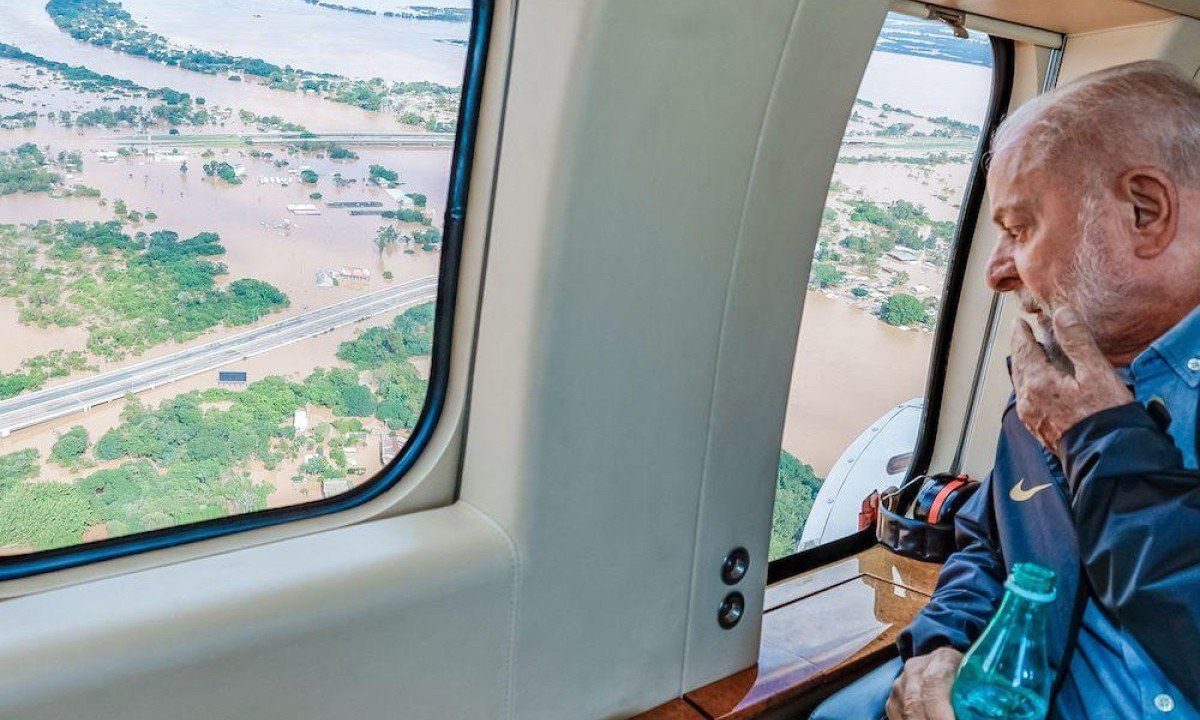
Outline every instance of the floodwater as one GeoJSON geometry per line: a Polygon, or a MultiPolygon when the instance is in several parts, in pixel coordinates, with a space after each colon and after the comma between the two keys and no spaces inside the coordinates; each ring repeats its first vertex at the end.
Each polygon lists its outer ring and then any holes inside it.
{"type": "MultiPolygon", "coordinates": [[[[383,189],[369,182],[369,166],[377,163],[400,173],[400,191],[424,193],[435,228],[441,226],[449,180],[452,150],[347,145],[360,154],[357,160],[331,160],[319,152],[287,153],[283,147],[256,146],[254,150],[273,153],[274,158],[252,157],[248,146],[212,147],[208,158],[203,147],[155,147],[156,153],[103,159],[99,152],[117,150],[131,134],[129,129],[66,128],[41,118],[34,129],[0,130],[0,150],[30,141],[47,148],[51,157],[61,150],[81,150],[84,169],[66,181],[99,189],[104,199],[64,198],[40,194],[0,195],[0,223],[26,223],[44,219],[99,221],[112,219],[115,200],[122,199],[131,210],[156,212],[158,219],[126,226],[127,231],[175,230],[184,238],[206,230],[218,233],[227,252],[219,258],[230,270],[220,283],[248,276],[272,283],[289,295],[291,307],[259,321],[263,324],[411,279],[438,274],[441,253],[376,247],[375,232],[390,222],[377,216],[351,216],[348,209],[327,207],[331,201],[376,201],[386,210],[397,205],[383,189]],[[370,280],[324,287],[317,283],[318,272],[360,267],[370,272],[370,280]],[[244,172],[242,184],[234,186],[205,176],[201,166],[210,159],[227,162],[244,172]],[[287,205],[316,204],[320,215],[297,215],[287,210],[287,205]],[[309,167],[321,176],[315,185],[300,183],[295,172],[309,167]],[[351,183],[339,188],[332,179],[335,172],[351,183]],[[259,178],[277,178],[288,182],[262,182],[259,178]]],[[[312,7],[298,0],[211,0],[194,4],[129,3],[126,7],[153,30],[209,49],[291,62],[282,52],[304,52],[304,61],[292,63],[314,71],[360,75],[343,62],[358,61],[364,77],[450,82],[461,73],[465,49],[434,40],[464,36],[468,25],[375,18],[367,29],[361,15],[312,7]],[[251,8],[266,17],[273,30],[238,19],[251,8]],[[255,43],[258,53],[238,43],[255,43]]],[[[226,133],[250,130],[237,120],[237,110],[279,116],[317,131],[413,131],[388,113],[374,113],[317,98],[183,70],[75,41],[58,29],[45,12],[45,0],[7,0],[0,4],[0,40],[38,55],[131,80],[148,87],[168,86],[208,100],[209,108],[232,108],[231,127],[184,128],[187,133],[226,133]]],[[[0,107],[4,112],[74,110],[147,103],[143,100],[75,91],[48,74],[16,61],[0,60],[0,80],[38,89],[3,88],[0,107]]],[[[11,349],[0,358],[0,371],[14,371],[22,360],[54,349],[85,350],[86,328],[42,329],[20,325],[15,300],[0,298],[0,330],[11,349]]],[[[251,368],[261,376],[273,370],[294,375],[315,366],[334,364],[337,342],[353,334],[345,329],[252,359],[251,368]]],[[[44,451],[55,435],[81,419],[76,417],[49,423],[0,442],[0,452],[10,452],[35,438],[44,451]]],[[[176,343],[164,343],[143,355],[110,363],[92,359],[101,372],[179,350],[176,343]]],[[[212,383],[206,374],[148,394],[151,401],[212,383]]],[[[196,345],[247,328],[217,328],[187,343],[196,345]]],[[[421,225],[399,223],[401,233],[411,233],[421,225]]],[[[85,424],[104,423],[101,410],[85,424]]]]}
{"type": "MultiPolygon", "coordinates": [[[[300,0],[195,0],[191,2],[163,2],[159,0],[123,0],[123,6],[143,25],[182,44],[203,48],[219,47],[232,54],[263,59],[281,65],[365,79],[376,77],[402,82],[427,80],[454,87],[461,83],[466,47],[437,41],[467,39],[469,23],[411,20],[353,13],[310,5],[300,0]]],[[[376,3],[379,7],[353,0],[336,3],[379,10],[399,10],[399,3],[376,3]]],[[[439,0],[437,6],[449,5],[439,0]]]]}
{"type": "MultiPolygon", "coordinates": [[[[84,169],[68,182],[98,188],[107,201],[19,194],[0,197],[0,223],[18,223],[52,219],[95,221],[113,219],[112,202],[121,198],[131,210],[156,212],[158,220],[130,227],[129,231],[175,230],[185,237],[204,231],[218,232],[228,253],[219,258],[230,269],[225,281],[249,276],[273,283],[291,297],[290,308],[263,321],[267,322],[387,286],[383,272],[394,274],[394,282],[438,273],[438,253],[405,253],[395,246],[380,253],[373,240],[378,229],[389,222],[377,216],[351,216],[348,210],[325,207],[330,201],[374,201],[389,209],[396,204],[382,189],[368,182],[368,165],[379,164],[399,172],[402,191],[424,193],[436,227],[445,209],[452,150],[358,147],[359,159],[334,161],[312,152],[287,155],[281,147],[255,147],[275,154],[273,159],[250,157],[250,147],[212,148],[212,158],[244,169],[243,184],[234,186],[203,176],[204,148],[157,148],[161,157],[139,155],[103,161],[97,152],[116,150],[130,134],[129,129],[65,128],[40,118],[37,128],[0,131],[0,149],[32,141],[51,150],[83,150],[84,169]],[[344,267],[367,269],[370,281],[322,288],[315,281],[318,271],[336,271],[344,267]],[[293,173],[306,166],[321,175],[316,185],[301,184],[293,173]],[[293,215],[286,205],[318,204],[321,215],[293,215]],[[339,188],[333,181],[334,172],[353,183],[339,188]],[[259,178],[281,178],[289,183],[261,183],[259,178]],[[288,160],[288,166],[276,167],[272,160],[288,160]],[[308,197],[321,192],[320,202],[308,197]]],[[[153,30],[202,47],[286,62],[269,54],[273,49],[304,52],[306,69],[357,74],[335,63],[352,57],[373,75],[390,72],[407,63],[413,74],[403,79],[439,79],[428,74],[461,73],[465,49],[432,41],[429,36],[465,37],[466,24],[398,20],[311,7],[300,0],[210,0],[196,3],[129,3],[126,7],[153,30]],[[252,10],[272,25],[271,33],[242,17],[252,10]],[[296,43],[298,36],[320,38],[320,42],[296,43]]],[[[301,95],[187,71],[75,41],[55,27],[40,0],[11,0],[0,5],[0,39],[42,56],[129,79],[149,87],[168,86],[207,98],[210,104],[267,115],[277,115],[319,131],[411,131],[390,116],[301,95]]],[[[23,64],[3,60],[0,77],[40,90],[27,92],[5,90],[5,95],[23,102],[0,103],[4,111],[73,109],[136,102],[74,91],[23,64]]],[[[14,369],[22,359],[55,347],[82,350],[86,336],[81,330],[44,331],[17,326],[15,304],[0,302],[0,330],[17,339],[21,354],[0,358],[0,370],[14,369]]],[[[188,133],[230,132],[222,127],[185,128],[188,133]]],[[[413,232],[419,225],[400,224],[401,232],[413,232]]],[[[223,334],[219,329],[194,342],[223,334]]],[[[235,118],[233,130],[246,130],[235,118]]]]}
{"type": "MultiPolygon", "coordinates": [[[[858,306],[811,291],[806,296],[782,442],[783,449],[812,466],[819,477],[825,477],[845,449],[867,428],[899,403],[924,396],[933,338],[932,333],[894,328],[858,306]]],[[[983,126],[991,90],[992,69],[962,63],[876,51],[869,62],[857,97],[880,105],[887,103],[927,117],[943,116],[983,126]]],[[[934,219],[955,221],[970,167],[965,164],[947,164],[925,169],[895,164],[865,163],[838,165],[834,176],[854,192],[883,205],[902,198],[923,205],[934,219]]],[[[899,265],[886,260],[883,265],[910,273],[910,283],[925,284],[933,294],[940,294],[944,275],[912,264],[899,265]]]]}
{"type": "Polygon", "coordinates": [[[889,103],[928,117],[946,116],[959,121],[983,126],[991,92],[992,72],[990,68],[957,62],[885,52],[873,52],[862,81],[858,97],[879,105],[889,103]]]}
{"type": "MultiPolygon", "coordinates": [[[[95,71],[130,80],[149,88],[170,87],[222,106],[249,110],[261,116],[277,115],[315,131],[412,131],[389,113],[368,112],[359,108],[292,92],[273,90],[254,82],[231,82],[223,77],[189,71],[77,41],[59,30],[46,12],[44,0],[6,0],[0,4],[0,40],[49,59],[87,67],[95,71]]],[[[324,33],[336,36],[344,22],[361,20],[357,14],[338,12],[330,17],[325,29],[291,26],[300,36],[325,42],[324,33]]],[[[462,48],[453,47],[459,54],[457,65],[442,70],[446,77],[461,76],[464,56],[462,48]]],[[[359,46],[354,53],[360,56],[374,56],[379,48],[359,46]]],[[[206,49],[228,51],[228,45],[215,39],[206,49]]],[[[298,48],[308,47],[292,34],[290,41],[298,48]]],[[[304,68],[315,71],[327,71],[310,63],[304,68]]],[[[388,42],[395,44],[402,38],[398,34],[388,42]]],[[[277,0],[273,3],[261,3],[266,7],[284,2],[277,0]]],[[[299,8],[310,7],[297,0],[299,8]]]]}
{"type": "MultiPolygon", "coordinates": [[[[434,207],[444,207],[446,169],[450,152],[437,150],[372,150],[355,162],[319,160],[315,156],[293,155],[292,164],[310,166],[322,176],[316,185],[303,184],[265,159],[249,157],[245,150],[218,151],[214,158],[247,169],[243,184],[235,186],[204,176],[202,165],[208,161],[193,150],[187,158],[188,172],[180,172],[181,160],[156,161],[141,155],[105,163],[93,153],[85,154],[84,170],[76,181],[99,189],[110,205],[102,208],[97,200],[31,195],[0,197],[0,222],[32,222],[39,218],[77,220],[112,219],[111,202],[121,198],[131,210],[156,212],[159,220],[128,228],[149,232],[159,229],[177,230],[183,238],[208,230],[219,233],[228,252],[218,259],[229,267],[229,279],[249,277],[271,282],[293,299],[288,314],[336,302],[364,291],[385,288],[384,271],[391,271],[397,278],[426,276],[437,273],[436,255],[420,251],[411,256],[391,247],[381,255],[374,242],[377,229],[389,222],[377,216],[351,216],[348,210],[326,207],[324,203],[337,200],[378,201],[389,207],[394,203],[382,189],[366,183],[367,163],[376,162],[398,170],[406,183],[403,190],[425,192],[434,207]],[[337,270],[344,266],[361,267],[371,272],[371,281],[351,286],[318,287],[315,281],[317,270],[337,270]],[[322,215],[294,215],[285,208],[289,204],[319,204],[322,215]],[[330,177],[334,171],[358,182],[345,188],[336,188],[330,177]],[[259,177],[288,177],[290,185],[260,184],[259,177]],[[315,203],[308,195],[317,190],[323,194],[323,202],[315,203]]],[[[420,226],[403,224],[404,231],[410,232],[420,226]]]]}
{"type": "Polygon", "coordinates": [[[818,477],[825,477],[845,448],[876,420],[899,403],[924,396],[926,375],[932,344],[932,334],[899,330],[854,307],[816,292],[807,292],[783,436],[783,449],[812,465],[818,477]]]}

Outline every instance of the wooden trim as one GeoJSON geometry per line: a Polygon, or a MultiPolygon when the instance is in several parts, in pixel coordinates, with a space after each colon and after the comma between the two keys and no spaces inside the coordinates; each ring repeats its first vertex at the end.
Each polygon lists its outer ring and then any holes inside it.
{"type": "Polygon", "coordinates": [[[636,720],[710,720],[684,699],[676,699],[670,702],[655,708],[637,716],[636,720]]]}

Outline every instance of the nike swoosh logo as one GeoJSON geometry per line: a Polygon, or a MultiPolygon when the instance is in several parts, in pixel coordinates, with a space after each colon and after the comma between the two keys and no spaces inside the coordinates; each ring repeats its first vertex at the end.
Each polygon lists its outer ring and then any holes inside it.
{"type": "Polygon", "coordinates": [[[1009,498],[1016,502],[1024,502],[1030,499],[1043,490],[1051,486],[1051,483],[1044,484],[1028,488],[1024,487],[1026,479],[1022,478],[1019,483],[1013,486],[1009,493],[1009,498]]]}

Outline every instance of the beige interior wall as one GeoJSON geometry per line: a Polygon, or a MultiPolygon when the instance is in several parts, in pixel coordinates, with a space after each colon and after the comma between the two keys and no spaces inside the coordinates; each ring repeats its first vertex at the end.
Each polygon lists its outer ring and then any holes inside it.
{"type": "Polygon", "coordinates": [[[1173,19],[1132,27],[1069,36],[1064,57],[1060,82],[1066,82],[1092,71],[1127,62],[1146,59],[1157,59],[1171,62],[1191,77],[1200,66],[1200,19],[1179,17],[1173,19]]]}
{"type": "Polygon", "coordinates": [[[835,156],[862,72],[885,14],[887,3],[759,2],[752,9],[720,0],[652,3],[622,0],[592,4],[588,14],[561,3],[522,7],[522,26],[543,40],[517,45],[502,170],[520,158],[499,184],[461,497],[494,517],[515,538],[521,566],[514,695],[518,717],[614,717],[747,667],[755,661],[779,442],[808,266],[835,156]],[[746,621],[730,632],[716,626],[716,608],[727,591],[717,573],[724,553],[739,545],[750,549],[753,571],[738,587],[747,601],[746,621]],[[556,62],[561,45],[571,47],[571,64],[556,62]]]}
{"type": "MultiPolygon", "coordinates": [[[[1166,19],[1172,16],[1170,12],[1136,0],[940,0],[935,4],[959,9],[982,16],[1001,19],[1065,34],[1089,32],[1107,28],[1120,27],[1166,19]]],[[[1170,2],[1187,3],[1195,0],[1155,0],[1155,2],[1170,2]]]]}
{"type": "Polygon", "coordinates": [[[497,526],[466,506],[454,506],[317,534],[5,601],[0,617],[0,718],[7,720],[216,720],[328,720],[332,718],[509,718],[507,677],[511,665],[512,549],[497,526]]]}

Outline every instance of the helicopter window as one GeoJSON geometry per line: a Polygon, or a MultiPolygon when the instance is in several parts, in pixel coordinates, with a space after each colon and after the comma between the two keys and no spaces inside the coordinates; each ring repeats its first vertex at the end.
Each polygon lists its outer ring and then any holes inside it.
{"type": "Polygon", "coordinates": [[[856,532],[862,501],[874,490],[901,483],[910,466],[925,407],[928,374],[967,187],[978,155],[992,92],[994,52],[989,36],[974,31],[963,39],[947,24],[889,13],[867,67],[842,142],[829,190],[810,272],[782,442],[770,550],[772,560],[835,541],[856,532]]]}
{"type": "Polygon", "coordinates": [[[446,0],[435,7],[394,8],[377,0],[244,2],[215,15],[203,4],[146,0],[53,0],[4,5],[0,15],[0,319],[9,349],[0,354],[0,555],[0,577],[13,577],[343,509],[373,497],[399,478],[432,432],[448,373],[450,319],[489,1],[446,0]]]}

